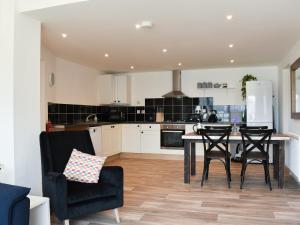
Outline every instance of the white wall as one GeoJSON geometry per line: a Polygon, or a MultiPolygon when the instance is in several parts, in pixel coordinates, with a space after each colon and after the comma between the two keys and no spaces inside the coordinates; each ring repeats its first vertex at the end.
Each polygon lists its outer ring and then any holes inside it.
{"type": "Polygon", "coordinates": [[[31,187],[33,194],[41,194],[42,188],[40,151],[39,144],[39,137],[41,125],[40,115],[40,39],[41,27],[40,22],[16,12],[15,21],[14,65],[14,125],[15,173],[15,183],[19,185],[31,187]]]}
{"type": "Polygon", "coordinates": [[[300,124],[300,120],[291,119],[291,112],[290,93],[291,89],[290,84],[290,65],[300,57],[300,40],[289,52],[280,64],[280,87],[279,91],[280,95],[279,101],[280,111],[280,130],[283,132],[292,134],[299,138],[299,140],[293,139],[287,144],[286,159],[286,165],[291,171],[299,183],[300,181],[300,124]]]}
{"type": "Polygon", "coordinates": [[[14,161],[14,116],[13,112],[14,104],[13,94],[14,90],[13,86],[14,68],[14,19],[14,1],[10,0],[0,0],[0,69],[0,75],[1,79],[0,86],[0,122],[1,126],[0,133],[1,140],[0,157],[0,164],[4,166],[3,170],[0,170],[0,182],[13,183],[15,179],[14,172],[15,174],[14,161]]]}
{"type": "Polygon", "coordinates": [[[7,183],[30,187],[33,194],[41,194],[41,177],[40,154],[38,140],[38,136],[40,132],[40,52],[40,23],[16,12],[14,0],[0,0],[0,56],[1,65],[0,70],[1,77],[0,90],[1,110],[0,108],[1,127],[0,134],[1,138],[0,159],[0,164],[4,165],[3,170],[0,171],[0,181],[7,183]]]}
{"type": "Polygon", "coordinates": [[[65,103],[68,104],[97,105],[99,100],[98,95],[98,89],[97,80],[99,73],[96,69],[91,68],[57,57],[46,48],[44,46],[42,49],[42,60],[45,64],[45,68],[42,75],[45,77],[45,89],[47,102],[65,103]],[[51,88],[48,83],[49,79],[49,75],[53,72],[55,75],[55,85],[51,88]]]}

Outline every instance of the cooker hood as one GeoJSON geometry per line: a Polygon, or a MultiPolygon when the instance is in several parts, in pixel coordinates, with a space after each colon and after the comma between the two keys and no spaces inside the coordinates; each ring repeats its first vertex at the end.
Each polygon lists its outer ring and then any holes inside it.
{"type": "Polygon", "coordinates": [[[173,90],[172,91],[167,93],[161,97],[167,98],[170,97],[186,97],[186,96],[181,90],[181,70],[173,70],[172,73],[173,86],[173,90]]]}

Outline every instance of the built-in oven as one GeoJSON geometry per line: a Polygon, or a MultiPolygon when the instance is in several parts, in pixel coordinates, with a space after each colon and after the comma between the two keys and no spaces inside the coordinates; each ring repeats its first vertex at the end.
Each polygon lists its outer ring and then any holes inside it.
{"type": "Polygon", "coordinates": [[[182,137],[185,133],[185,125],[181,124],[175,125],[177,124],[162,124],[161,127],[161,148],[164,149],[183,149],[184,147],[184,143],[182,137]]]}

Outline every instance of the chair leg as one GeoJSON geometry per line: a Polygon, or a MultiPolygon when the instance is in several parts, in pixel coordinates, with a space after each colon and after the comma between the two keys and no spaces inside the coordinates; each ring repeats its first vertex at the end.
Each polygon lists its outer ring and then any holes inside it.
{"type": "Polygon", "coordinates": [[[264,159],[262,162],[262,163],[264,167],[265,178],[265,182],[267,185],[268,181],[267,168],[267,163],[264,159]]]}
{"type": "Polygon", "coordinates": [[[225,163],[225,169],[227,178],[228,188],[231,188],[230,183],[231,180],[230,175],[230,168],[228,167],[228,163],[225,163]]]}
{"type": "Polygon", "coordinates": [[[120,223],[120,219],[119,215],[118,208],[114,208],[116,209],[113,209],[113,212],[117,223],[120,223]]]}
{"type": "Polygon", "coordinates": [[[208,159],[207,165],[206,168],[207,166],[206,171],[206,176],[205,177],[207,181],[208,179],[209,170],[210,162],[212,160],[208,159]]]}
{"type": "Polygon", "coordinates": [[[246,166],[246,162],[244,160],[242,164],[241,178],[240,189],[244,188],[243,187],[245,175],[246,166]]]}
{"type": "Polygon", "coordinates": [[[63,223],[65,225],[70,225],[70,224],[69,220],[64,220],[63,223]]]}
{"type": "Polygon", "coordinates": [[[203,171],[201,183],[201,188],[203,185],[203,184],[205,177],[207,169],[207,165],[205,164],[207,164],[207,160],[205,158],[204,160],[203,171]]]}
{"type": "Polygon", "coordinates": [[[269,163],[267,160],[266,164],[266,168],[268,181],[269,185],[270,191],[272,191],[272,186],[270,177],[269,168],[269,163]]]}

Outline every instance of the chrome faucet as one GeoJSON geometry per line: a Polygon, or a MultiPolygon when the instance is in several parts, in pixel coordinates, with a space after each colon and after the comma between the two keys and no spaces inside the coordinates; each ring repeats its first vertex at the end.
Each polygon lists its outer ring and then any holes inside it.
{"type": "Polygon", "coordinates": [[[98,120],[97,115],[95,114],[91,114],[87,116],[85,120],[87,122],[89,122],[90,117],[94,116],[94,122],[97,122],[98,120]]]}

